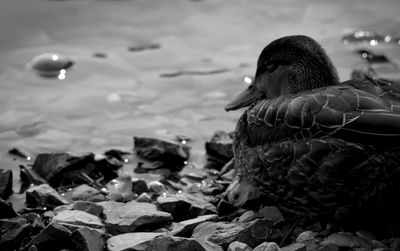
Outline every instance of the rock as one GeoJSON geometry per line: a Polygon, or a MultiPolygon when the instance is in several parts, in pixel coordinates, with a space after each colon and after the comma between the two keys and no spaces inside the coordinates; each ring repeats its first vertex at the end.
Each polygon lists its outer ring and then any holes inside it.
{"type": "Polygon", "coordinates": [[[345,232],[340,232],[332,234],[326,238],[322,241],[322,244],[333,244],[339,247],[354,248],[358,247],[361,245],[359,241],[353,234],[345,232]]]}
{"type": "Polygon", "coordinates": [[[312,231],[305,231],[301,233],[297,236],[296,241],[297,242],[305,242],[316,238],[317,235],[318,234],[312,231]]]}
{"type": "Polygon", "coordinates": [[[93,162],[93,155],[91,154],[79,157],[74,156],[64,153],[46,153],[44,154],[39,154],[35,160],[33,167],[33,170],[39,175],[45,179],[53,186],[57,187],[60,183],[63,178],[64,173],[69,170],[75,170],[82,169],[88,165],[89,163],[93,162]]]}
{"type": "Polygon", "coordinates": [[[246,211],[238,218],[238,222],[239,222],[243,223],[252,221],[257,218],[260,218],[261,216],[260,214],[252,210],[248,210],[246,211]]]}
{"type": "Polygon", "coordinates": [[[328,244],[323,244],[320,248],[319,246],[318,251],[339,251],[340,249],[339,247],[334,244],[330,243],[328,244]]]}
{"type": "Polygon", "coordinates": [[[67,249],[68,248],[72,249],[73,247],[71,236],[71,231],[67,227],[57,223],[51,223],[29,242],[26,247],[36,246],[34,247],[38,250],[49,250],[49,247],[57,247],[57,250],[67,249]]]}
{"type": "Polygon", "coordinates": [[[150,202],[148,203],[152,202],[152,198],[151,197],[148,193],[144,192],[145,193],[140,194],[136,200],[138,202],[150,202]]]}
{"type": "Polygon", "coordinates": [[[11,204],[12,203],[9,203],[0,198],[0,219],[7,218],[9,218],[17,216],[17,214],[14,210],[11,204]]]}
{"type": "Polygon", "coordinates": [[[220,194],[225,191],[225,187],[219,181],[215,181],[211,180],[212,181],[207,181],[202,183],[201,190],[202,193],[206,195],[215,195],[213,196],[220,194]]]}
{"type": "Polygon", "coordinates": [[[107,247],[109,251],[118,251],[145,250],[152,240],[158,236],[161,236],[165,234],[163,233],[140,232],[136,232],[132,233],[127,233],[113,236],[107,240],[107,247]]]}
{"type": "Polygon", "coordinates": [[[371,233],[371,232],[364,230],[360,230],[356,232],[356,236],[369,242],[374,241],[372,240],[377,240],[376,236],[371,233]]]}
{"type": "Polygon", "coordinates": [[[263,217],[275,223],[279,222],[284,220],[283,216],[279,209],[277,207],[273,206],[267,206],[259,210],[259,214],[263,217]]]}
{"type": "Polygon", "coordinates": [[[138,194],[139,195],[148,191],[148,186],[145,180],[136,178],[132,180],[132,190],[133,192],[138,194]]]}
{"type": "Polygon", "coordinates": [[[85,184],[82,184],[82,185],[75,187],[72,191],[72,199],[75,200],[89,201],[98,202],[103,201],[106,199],[104,195],[98,190],[97,189],[92,187],[85,184]]]}
{"type": "Polygon", "coordinates": [[[82,227],[72,232],[71,236],[72,242],[73,243],[76,250],[85,251],[100,251],[104,249],[105,241],[102,233],[99,232],[93,229],[85,227],[82,227]]]}
{"type": "Polygon", "coordinates": [[[192,237],[197,239],[205,246],[212,244],[217,245],[225,249],[226,249],[231,242],[237,241],[242,242],[247,244],[253,248],[268,239],[273,229],[273,224],[271,221],[264,219],[257,219],[253,221],[246,223],[236,223],[210,222],[206,222],[202,223],[196,227],[193,231],[192,237]]]}
{"type": "Polygon", "coordinates": [[[28,207],[44,207],[52,209],[53,208],[62,205],[68,204],[68,200],[67,202],[57,191],[47,184],[42,184],[38,186],[34,186],[30,188],[26,191],[26,203],[28,207]]]}
{"type": "Polygon", "coordinates": [[[109,193],[108,197],[110,200],[121,201],[129,201],[135,198],[136,194],[135,196],[132,191],[133,189],[133,185],[131,177],[127,175],[124,175],[112,180],[106,184],[109,193]],[[122,197],[120,200],[118,196],[122,197]]]}
{"type": "Polygon", "coordinates": [[[236,241],[229,244],[227,251],[252,251],[253,249],[246,244],[241,242],[236,241]]]}
{"type": "Polygon", "coordinates": [[[104,225],[98,217],[83,211],[75,210],[69,210],[67,211],[63,211],[59,213],[54,217],[53,216],[52,222],[62,224],[66,224],[80,226],[86,226],[92,228],[100,229],[104,229],[104,225]]]}
{"type": "Polygon", "coordinates": [[[253,251],[281,251],[281,250],[278,245],[274,242],[264,242],[262,243],[253,249],[253,251]]]}
{"type": "Polygon", "coordinates": [[[38,185],[45,184],[48,182],[40,176],[34,171],[33,172],[33,168],[28,168],[23,165],[19,165],[20,171],[20,179],[21,183],[20,194],[24,193],[27,189],[29,189],[31,185],[38,185]]]}
{"type": "Polygon", "coordinates": [[[0,219],[0,250],[15,250],[19,248],[22,244],[26,243],[29,236],[31,230],[31,226],[26,219],[18,216],[17,217],[6,219],[0,219]]]}
{"type": "Polygon", "coordinates": [[[146,251],[179,251],[183,250],[200,251],[206,251],[206,250],[196,239],[190,238],[177,237],[169,236],[159,236],[154,239],[153,239],[149,245],[146,249],[146,251]]]}
{"type": "Polygon", "coordinates": [[[171,222],[172,218],[171,214],[157,210],[156,206],[152,204],[148,203],[132,201],[127,203],[122,203],[116,202],[109,201],[97,203],[103,207],[103,212],[106,217],[105,224],[108,231],[112,234],[118,234],[136,231],[145,230],[153,230],[158,228],[161,226],[171,222]]]}
{"type": "Polygon", "coordinates": [[[164,211],[171,213],[175,221],[180,221],[196,217],[202,215],[209,214],[213,214],[217,213],[215,206],[210,203],[202,198],[184,193],[180,194],[172,195],[165,197],[161,196],[157,198],[157,202],[160,208],[164,211]]]}
{"type": "Polygon", "coordinates": [[[21,217],[27,220],[28,223],[31,224],[33,234],[37,234],[39,232],[43,229],[45,228],[45,224],[39,214],[33,213],[29,213],[25,214],[22,214],[21,217]]]}
{"type": "Polygon", "coordinates": [[[281,251],[306,251],[307,249],[307,248],[306,244],[302,243],[294,243],[292,244],[281,248],[281,251]]]}
{"type": "Polygon", "coordinates": [[[77,201],[73,203],[72,204],[59,206],[57,207],[53,210],[55,214],[56,215],[63,211],[68,210],[78,210],[83,211],[98,217],[101,218],[103,215],[103,207],[94,203],[95,202],[85,201],[77,201]]]}
{"type": "Polygon", "coordinates": [[[205,146],[206,152],[208,155],[218,159],[225,163],[232,159],[233,157],[233,150],[232,146],[233,142],[233,133],[227,133],[223,131],[216,131],[210,140],[206,142],[205,146]]]}
{"type": "Polygon", "coordinates": [[[9,170],[0,169],[0,198],[6,200],[13,192],[12,188],[13,184],[13,177],[12,172],[13,171],[9,170]]]}
{"type": "Polygon", "coordinates": [[[171,231],[171,234],[175,236],[186,237],[190,237],[192,234],[194,228],[200,224],[207,221],[212,221],[218,218],[218,215],[214,214],[209,214],[211,215],[207,215],[199,216],[193,219],[185,220],[187,221],[182,221],[176,224],[175,225],[171,231]]]}
{"type": "Polygon", "coordinates": [[[150,183],[149,181],[148,188],[149,186],[149,191],[154,193],[158,195],[160,195],[166,192],[167,191],[165,187],[161,182],[157,181],[151,181],[150,183]]]}
{"type": "Polygon", "coordinates": [[[152,162],[157,162],[157,168],[167,168],[173,171],[180,171],[186,164],[190,156],[190,148],[187,144],[183,144],[156,139],[152,138],[148,138],[134,137],[134,149],[139,157],[152,162]]]}

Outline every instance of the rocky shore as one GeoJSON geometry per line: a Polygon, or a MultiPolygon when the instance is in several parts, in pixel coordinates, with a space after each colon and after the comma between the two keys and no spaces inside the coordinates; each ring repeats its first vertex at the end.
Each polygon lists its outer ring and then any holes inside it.
{"type": "MultiPolygon", "coordinates": [[[[295,217],[283,212],[260,194],[251,197],[245,208],[235,208],[225,201],[224,196],[226,189],[234,180],[234,171],[232,163],[232,134],[219,131],[205,144],[208,160],[206,166],[195,173],[186,171],[190,154],[190,139],[182,136],[178,137],[175,143],[151,138],[134,137],[134,151],[130,152],[111,150],[101,155],[90,154],[79,156],[62,153],[41,154],[37,156],[32,166],[20,166],[21,189],[19,195],[25,198],[25,206],[16,212],[11,203],[7,201],[12,193],[12,176],[10,171],[0,171],[0,209],[0,250],[85,250],[89,251],[106,250],[112,251],[133,250],[201,250],[257,251],[354,250],[400,250],[400,238],[381,239],[364,230],[346,232],[324,219],[310,219],[295,217]],[[121,168],[132,158],[140,159],[133,173],[142,173],[151,172],[160,174],[160,179],[150,181],[121,173],[121,168]]],[[[14,149],[11,154],[19,153],[14,149]]]]}

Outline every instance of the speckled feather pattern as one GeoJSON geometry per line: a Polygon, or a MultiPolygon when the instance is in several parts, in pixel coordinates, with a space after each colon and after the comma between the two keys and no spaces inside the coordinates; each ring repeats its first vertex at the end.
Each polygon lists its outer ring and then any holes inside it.
{"type": "Polygon", "coordinates": [[[312,215],[330,213],[338,208],[353,204],[359,207],[373,207],[385,202],[386,197],[392,194],[400,194],[400,182],[397,174],[400,170],[400,87],[385,82],[363,81],[352,80],[338,85],[320,88],[260,101],[254,104],[243,114],[238,123],[235,136],[234,148],[237,169],[240,176],[249,180],[263,190],[272,199],[278,202],[281,207],[298,214],[312,215]]]}

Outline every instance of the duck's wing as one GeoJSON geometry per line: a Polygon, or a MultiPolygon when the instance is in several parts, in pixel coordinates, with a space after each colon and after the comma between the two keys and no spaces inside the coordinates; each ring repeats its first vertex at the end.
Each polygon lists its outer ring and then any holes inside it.
{"type": "Polygon", "coordinates": [[[271,144],[285,140],[297,140],[307,138],[337,137],[349,141],[374,145],[379,144],[390,146],[400,146],[400,90],[399,86],[378,84],[368,81],[356,81],[352,80],[340,85],[316,89],[289,96],[281,96],[277,98],[261,101],[247,111],[247,135],[250,142],[253,146],[267,144],[271,144]]]}

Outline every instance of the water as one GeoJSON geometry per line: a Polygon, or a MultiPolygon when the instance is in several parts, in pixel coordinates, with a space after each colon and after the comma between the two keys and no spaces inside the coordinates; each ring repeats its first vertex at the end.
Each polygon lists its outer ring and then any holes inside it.
{"type": "MultiPolygon", "coordinates": [[[[111,148],[131,151],[133,135],[175,140],[180,134],[187,137],[186,143],[193,146],[190,163],[200,167],[204,161],[204,142],[217,130],[232,131],[242,111],[226,113],[223,108],[232,98],[250,83],[255,70],[258,54],[267,43],[281,36],[300,33],[311,36],[320,41],[332,57],[342,79],[348,79],[353,66],[363,60],[350,48],[341,44],[341,37],[349,30],[373,30],[375,24],[396,22],[400,3],[396,0],[386,0],[384,5],[379,1],[365,0],[343,1],[297,1],[293,0],[247,1],[242,0],[226,1],[200,1],[178,0],[173,2],[160,0],[134,1],[66,1],[24,0],[1,0],[0,5],[0,58],[0,168],[13,169],[15,184],[14,191],[18,191],[19,165],[21,160],[8,154],[9,149],[16,147],[30,153],[31,163],[37,153],[45,152],[100,153],[111,148]],[[66,70],[62,81],[59,80],[60,68],[54,78],[45,78],[26,68],[27,63],[35,57],[48,52],[56,52],[73,60],[73,68],[66,70]]],[[[395,60],[400,57],[398,50],[393,48],[388,55],[395,60]]],[[[375,46],[382,53],[386,49],[375,46]]]]}

